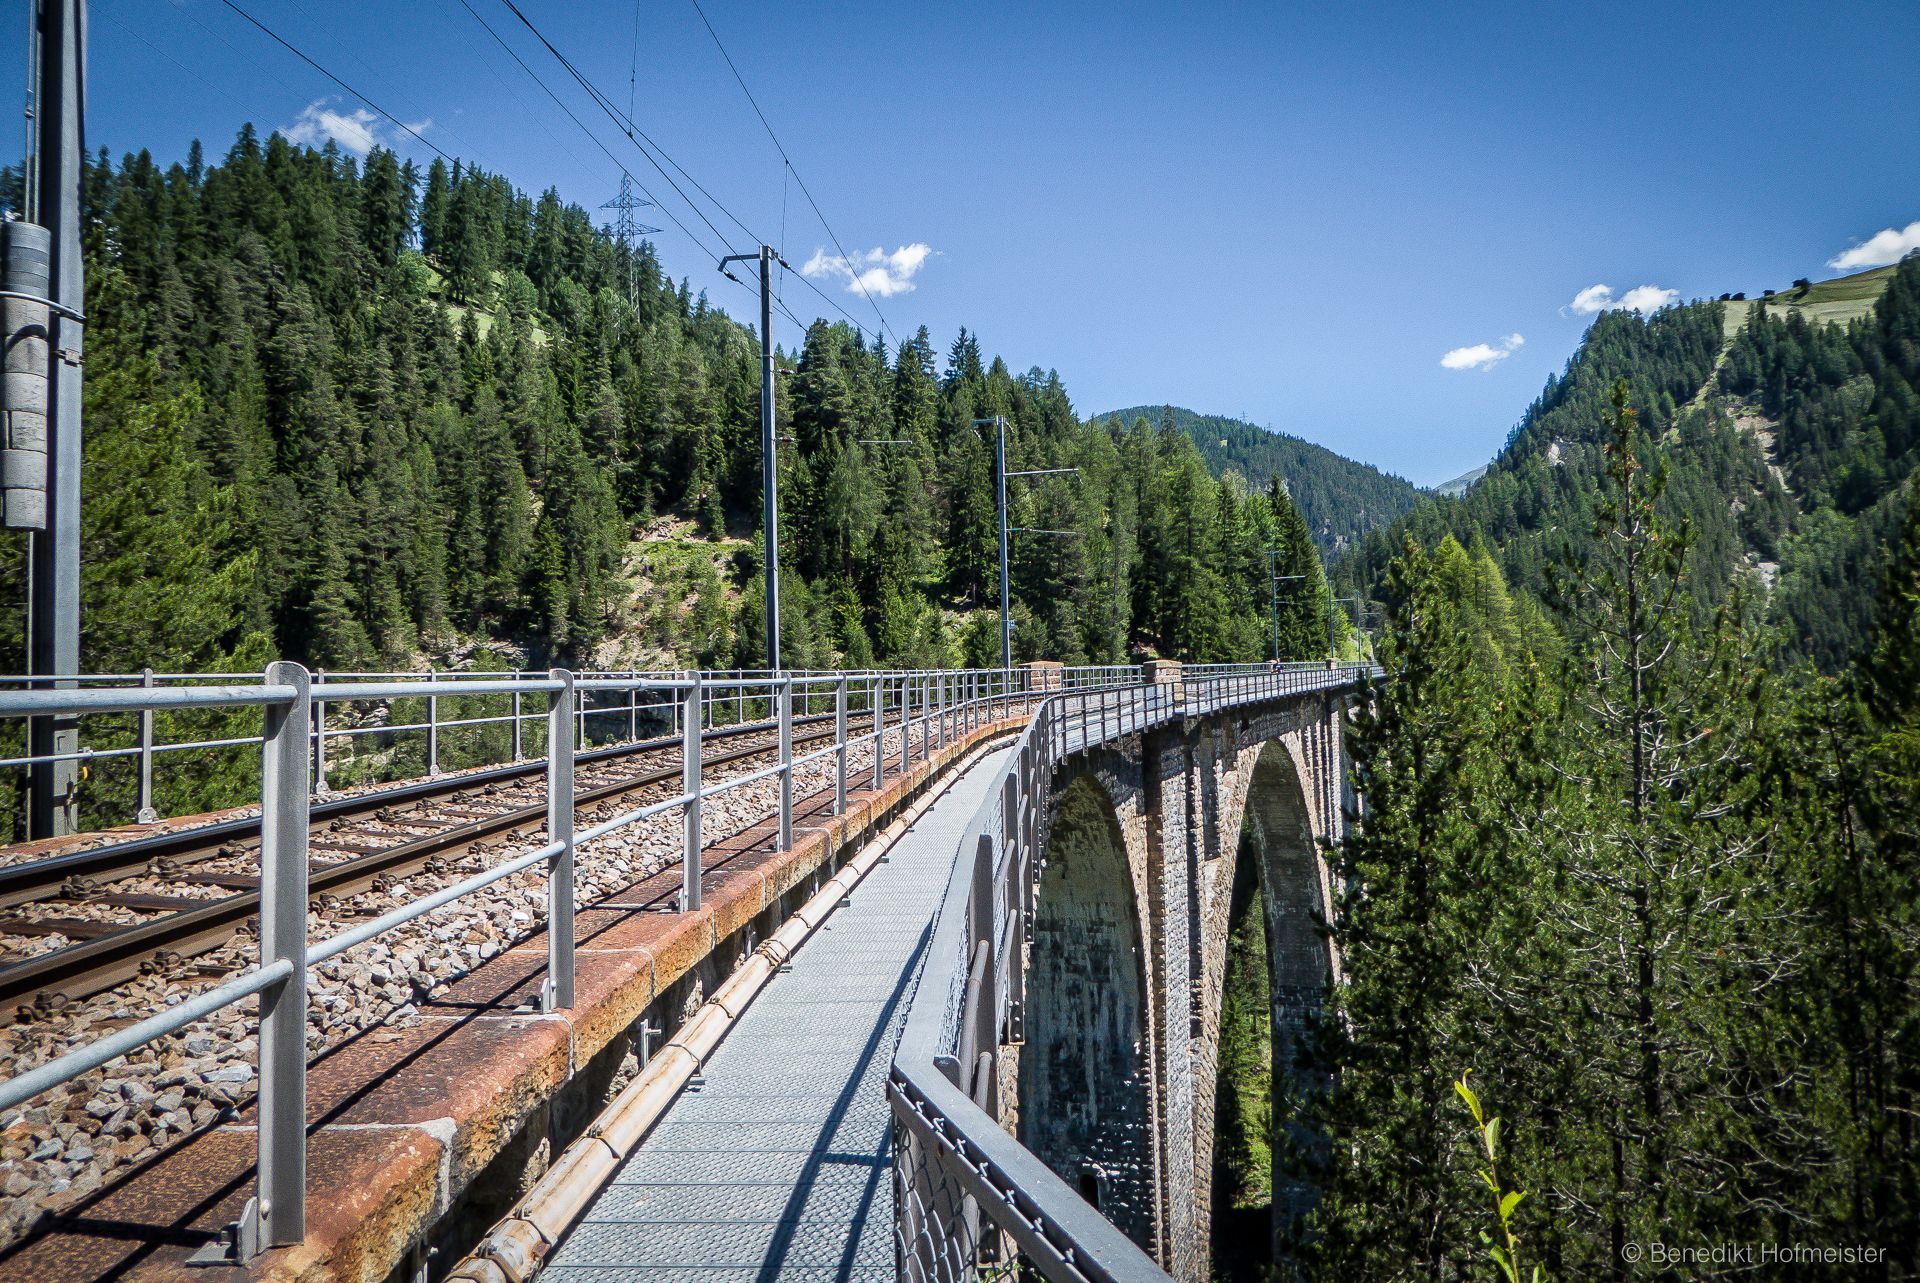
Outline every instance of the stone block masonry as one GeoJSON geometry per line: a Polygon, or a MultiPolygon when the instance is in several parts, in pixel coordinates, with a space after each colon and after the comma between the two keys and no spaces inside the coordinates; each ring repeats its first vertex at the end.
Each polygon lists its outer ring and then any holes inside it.
{"type": "MultiPolygon", "coordinates": [[[[1006,1116],[1024,1142],[1184,1283],[1209,1279],[1215,1089],[1231,897],[1237,862],[1253,858],[1266,895],[1271,987],[1287,1000],[1276,1026],[1275,1065],[1291,1065],[1300,1033],[1339,971],[1323,926],[1332,891],[1324,850],[1340,839],[1345,820],[1344,698],[1315,692],[1200,717],[1107,743],[1075,757],[1055,779],[1027,962],[1028,994],[1016,1081],[1004,1096],[1006,1116]],[[1153,1207],[1140,1206],[1150,1184],[1153,1207]]],[[[1311,1189],[1277,1189],[1276,1229],[1311,1206],[1311,1189]]],[[[1153,677],[1172,688],[1186,689],[1179,665],[1158,664],[1153,677]]]]}

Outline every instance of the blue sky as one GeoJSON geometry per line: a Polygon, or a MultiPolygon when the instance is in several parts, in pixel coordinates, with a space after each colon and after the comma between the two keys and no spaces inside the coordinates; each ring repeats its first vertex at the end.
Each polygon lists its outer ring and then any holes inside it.
{"type": "MultiPolygon", "coordinates": [[[[1014,367],[1058,368],[1081,412],[1167,401],[1289,430],[1427,485],[1484,462],[1592,318],[1569,304],[1598,284],[1616,304],[1783,286],[1882,231],[1920,237],[1920,5],[1899,4],[1326,5],[702,3],[849,253],[860,257],[893,332],[927,324],[942,350],[962,324],[1014,367]]],[[[590,206],[614,194],[619,171],[484,34],[458,0],[242,0],[249,10],[448,152],[590,206]]],[[[217,155],[242,121],[393,142],[406,155],[431,154],[285,52],[214,0],[94,0],[89,143],[177,158],[196,135],[217,155]]],[[[641,125],[754,232],[780,242],[795,268],[832,249],[687,0],[641,0],[634,114],[641,125]]],[[[634,48],[636,8],[626,0],[524,0],[523,7],[584,71],[624,106],[634,48]]],[[[709,247],[718,242],[495,0],[470,1],[709,247]]],[[[752,305],[673,224],[658,218],[663,259],[738,316],[752,305]]],[[[874,309],[826,264],[816,282],[868,325],[874,309]]],[[[0,100],[21,101],[20,43],[9,35],[0,100]]],[[[792,282],[786,302],[805,319],[826,306],[792,282]]],[[[0,30],[23,30],[24,0],[9,0],[0,30]]],[[[709,209],[740,250],[748,237],[709,209]]]]}

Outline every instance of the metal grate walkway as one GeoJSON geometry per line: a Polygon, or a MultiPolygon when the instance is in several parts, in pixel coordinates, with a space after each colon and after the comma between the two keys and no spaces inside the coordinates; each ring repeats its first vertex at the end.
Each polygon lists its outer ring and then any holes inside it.
{"type": "Polygon", "coordinates": [[[654,1279],[706,1283],[892,1283],[895,1263],[886,1077],[918,971],[929,923],[946,889],[958,845],[1010,749],[985,755],[946,789],[823,927],[794,955],[792,972],[775,977],[712,1056],[697,1084],[684,1091],[551,1258],[544,1274],[559,1283],[654,1279]]]}

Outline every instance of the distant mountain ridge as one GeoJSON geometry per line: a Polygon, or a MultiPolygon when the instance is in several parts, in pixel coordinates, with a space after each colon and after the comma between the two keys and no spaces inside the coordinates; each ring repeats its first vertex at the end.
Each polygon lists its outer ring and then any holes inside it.
{"type": "Polygon", "coordinates": [[[1275,474],[1284,478],[1323,555],[1347,547],[1410,510],[1421,492],[1407,481],[1313,443],[1233,417],[1203,414],[1179,406],[1137,406],[1103,413],[1099,419],[1118,419],[1128,424],[1141,417],[1157,425],[1166,417],[1194,442],[1211,471],[1220,476],[1229,470],[1239,472],[1253,488],[1265,488],[1275,474]]]}
{"type": "MultiPolygon", "coordinates": [[[[1873,316],[1878,302],[1899,268],[1890,264],[1819,282],[1801,279],[1785,290],[1766,289],[1759,297],[1748,298],[1746,294],[1723,293],[1716,299],[1697,300],[1688,307],[1719,301],[1722,307],[1724,348],[1729,348],[1757,313],[1775,319],[1798,318],[1810,326],[1844,325],[1873,316]]],[[[1506,455],[1505,447],[1499,456],[1453,479],[1430,488],[1434,495],[1456,498],[1463,495],[1506,455]]]]}
{"type": "Polygon", "coordinates": [[[1457,477],[1433,487],[1432,492],[1437,495],[1451,497],[1463,494],[1489,470],[1490,464],[1482,464],[1457,477]]]}

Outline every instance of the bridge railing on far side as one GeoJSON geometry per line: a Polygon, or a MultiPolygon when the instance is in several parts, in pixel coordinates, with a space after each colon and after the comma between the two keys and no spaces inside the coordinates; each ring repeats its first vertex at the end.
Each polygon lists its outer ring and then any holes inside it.
{"type": "MultiPolygon", "coordinates": [[[[220,794],[234,786],[194,786],[193,775],[243,775],[263,739],[219,716],[234,706],[206,697],[208,690],[259,684],[259,674],[143,672],[62,676],[0,675],[0,701],[137,687],[155,692],[136,701],[76,698],[69,710],[81,742],[71,751],[37,754],[24,751],[24,734],[7,737],[0,721],[0,781],[60,762],[81,765],[80,828],[148,822],[232,802],[220,794]]],[[[436,778],[451,772],[499,768],[505,778],[544,758],[551,719],[537,688],[543,672],[423,670],[422,671],[311,671],[311,715],[308,720],[309,788],[317,802],[344,790],[436,778]]],[[[836,685],[845,679],[849,714],[863,726],[879,712],[893,722],[910,706],[957,704],[996,691],[1047,692],[1137,681],[1137,667],[1030,664],[1009,669],[884,670],[788,670],[796,685],[794,715],[799,724],[825,723],[834,713],[836,685]]],[[[570,724],[576,752],[584,762],[646,746],[677,744],[687,708],[672,684],[689,676],[682,670],[580,670],[570,724]]],[[[699,718],[705,731],[771,731],[777,715],[766,670],[704,670],[699,718]]]]}
{"type": "Polygon", "coordinates": [[[896,1275],[904,1283],[969,1283],[980,1278],[1009,1277],[1017,1259],[1054,1283],[1168,1283],[1168,1273],[1002,1127],[1001,1121],[1002,1047],[1024,1041],[1024,950],[1034,908],[1042,830],[1054,768],[1085,747],[1197,715],[1319,690],[1351,690],[1369,670],[1366,666],[1321,664],[1165,666],[1151,680],[1101,689],[1066,689],[1043,700],[961,841],[890,1076],[888,1092],[893,1113],[896,1275]]]}

